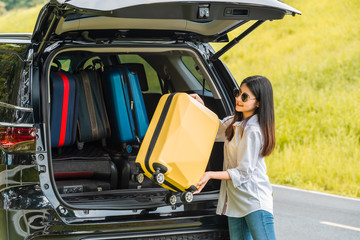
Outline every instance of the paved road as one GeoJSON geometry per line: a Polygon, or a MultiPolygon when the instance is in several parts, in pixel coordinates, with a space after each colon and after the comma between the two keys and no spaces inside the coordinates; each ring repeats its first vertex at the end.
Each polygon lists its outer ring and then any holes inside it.
{"type": "Polygon", "coordinates": [[[340,197],[333,195],[301,190],[274,185],[273,187],[274,195],[274,206],[275,228],[278,240],[356,240],[360,240],[360,200],[340,197]]]}

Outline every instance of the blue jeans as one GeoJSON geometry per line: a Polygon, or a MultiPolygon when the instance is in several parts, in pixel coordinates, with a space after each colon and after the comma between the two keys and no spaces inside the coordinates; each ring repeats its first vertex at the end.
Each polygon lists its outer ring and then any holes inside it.
{"type": "Polygon", "coordinates": [[[276,240],[274,225],[273,214],[263,210],[259,210],[251,213],[244,217],[238,218],[232,217],[228,217],[229,228],[230,238],[232,240],[276,240]]]}

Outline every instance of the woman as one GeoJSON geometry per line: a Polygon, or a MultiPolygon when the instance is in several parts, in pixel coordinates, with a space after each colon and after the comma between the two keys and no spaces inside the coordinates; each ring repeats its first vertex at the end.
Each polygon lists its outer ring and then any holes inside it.
{"type": "MultiPolygon", "coordinates": [[[[202,178],[196,185],[199,189],[194,193],[199,193],[210,179],[218,179],[222,180],[217,210],[217,214],[228,215],[229,230],[231,239],[253,239],[257,240],[276,239],[275,235],[273,217],[273,207],[272,188],[266,173],[265,155],[266,157],[274,150],[275,144],[273,93],[271,83],[266,77],[260,76],[252,76],[243,80],[239,89],[234,90],[236,102],[235,110],[233,116],[228,117],[220,121],[219,131],[217,137],[217,141],[225,141],[224,146],[224,171],[210,172],[205,172],[202,178]]],[[[195,94],[191,96],[203,103],[199,96],[195,94]]]]}

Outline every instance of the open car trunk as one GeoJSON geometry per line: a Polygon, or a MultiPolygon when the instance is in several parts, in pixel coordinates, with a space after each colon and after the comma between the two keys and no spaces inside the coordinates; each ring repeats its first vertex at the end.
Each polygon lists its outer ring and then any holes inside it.
{"type": "MultiPolygon", "coordinates": [[[[139,168],[135,163],[136,156],[143,140],[147,125],[141,131],[134,120],[133,127],[135,137],[128,139],[124,138],[118,134],[119,128],[124,128],[123,123],[129,117],[137,118],[135,93],[130,93],[130,88],[120,90],[129,97],[130,113],[124,109],[116,113],[123,95],[111,95],[111,88],[106,82],[113,71],[120,69],[126,74],[126,69],[136,76],[140,89],[140,93],[144,106],[143,112],[146,116],[141,116],[141,120],[151,120],[159,99],[163,94],[175,92],[198,93],[204,100],[205,104],[220,117],[226,116],[225,110],[211,73],[194,50],[188,47],[148,47],[139,45],[138,47],[125,47],[103,48],[96,47],[76,48],[65,48],[54,55],[49,67],[50,123],[52,169],[54,184],[62,199],[68,204],[78,208],[134,209],[165,206],[164,198],[170,192],[147,178],[139,180],[139,168]]],[[[222,170],[223,147],[222,143],[215,143],[209,162],[207,170],[222,170]]],[[[212,181],[202,193],[194,198],[194,202],[215,199],[220,185],[220,181],[212,181]]]]}
{"type": "MultiPolygon", "coordinates": [[[[45,61],[46,70],[42,72],[46,82],[43,86],[47,91],[43,100],[48,107],[43,114],[49,116],[46,122],[49,130],[47,135],[51,140],[49,147],[49,177],[41,184],[49,192],[47,180],[51,181],[54,191],[50,193],[52,203],[57,205],[60,198],[63,205],[71,209],[137,209],[161,206],[165,205],[164,197],[169,191],[153,184],[148,178],[143,181],[135,160],[144,135],[160,98],[164,94],[177,92],[196,93],[202,96],[206,106],[221,118],[231,113],[231,92],[235,82],[227,72],[220,76],[215,66],[220,66],[219,57],[265,21],[282,19],[286,15],[294,15],[302,13],[278,0],[199,0],[195,1],[171,0],[108,1],[92,0],[51,0],[41,9],[31,40],[34,45],[34,65],[36,69],[41,69],[45,61]],[[229,42],[227,33],[251,21],[256,22],[215,54],[207,42],[229,42]],[[124,76],[118,85],[111,85],[109,81],[124,76]],[[126,130],[124,135],[119,129],[126,130]]],[[[207,170],[222,170],[223,143],[215,143],[209,162],[207,170]]],[[[216,203],[219,181],[209,182],[203,193],[194,197],[194,203],[209,200],[216,203]]],[[[45,176],[46,165],[40,167],[45,176]]],[[[224,65],[221,71],[226,72],[224,65]]]]}

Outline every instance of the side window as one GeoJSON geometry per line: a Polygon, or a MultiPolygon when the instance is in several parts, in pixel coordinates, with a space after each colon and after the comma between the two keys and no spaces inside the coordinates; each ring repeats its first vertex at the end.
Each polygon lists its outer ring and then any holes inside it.
{"type": "Polygon", "coordinates": [[[148,93],[162,93],[162,91],[160,83],[158,76],[156,72],[143,58],[138,55],[134,54],[120,54],[122,55],[118,55],[121,63],[140,63],[144,65],[147,80],[149,88],[148,93]]]}
{"type": "MultiPolygon", "coordinates": [[[[197,80],[200,84],[202,87],[204,83],[204,77],[198,70],[197,71],[198,67],[196,63],[192,57],[188,56],[182,56],[181,59],[184,64],[186,67],[192,74],[197,80]]],[[[207,91],[211,91],[209,86],[207,82],[205,80],[205,88],[207,91]]]]}
{"type": "MultiPolygon", "coordinates": [[[[85,69],[90,66],[93,66],[94,64],[93,60],[94,61],[95,60],[99,60],[101,63],[101,59],[97,56],[95,57],[93,57],[87,60],[83,66],[83,69],[85,69]]],[[[98,63],[96,67],[97,70],[99,66],[99,65],[98,63]]]]}
{"type": "MultiPolygon", "coordinates": [[[[61,70],[66,71],[64,72],[69,72],[71,70],[70,65],[71,60],[69,59],[61,59],[57,61],[60,63],[61,70]]],[[[58,67],[58,64],[54,62],[52,62],[51,65],[55,67],[58,67]]]]}
{"type": "Polygon", "coordinates": [[[70,59],[66,59],[64,60],[59,60],[61,64],[61,69],[64,71],[68,72],[72,69],[70,69],[70,64],[71,60],[70,59]]]}

